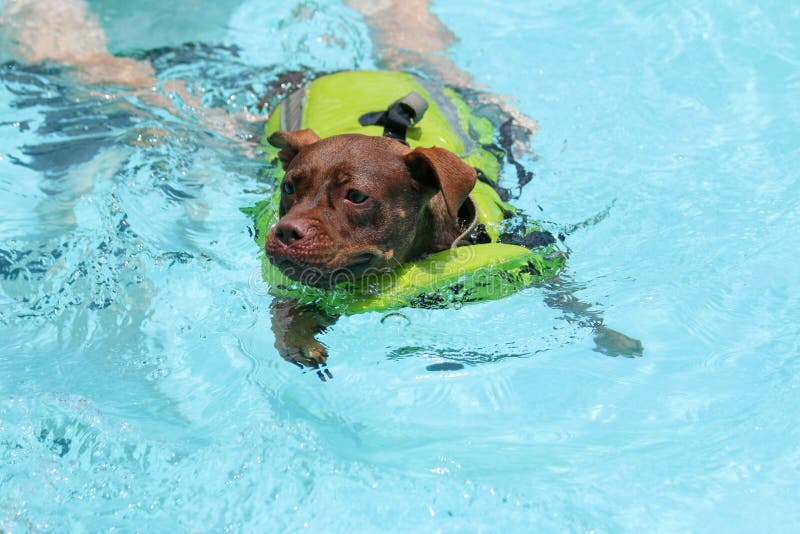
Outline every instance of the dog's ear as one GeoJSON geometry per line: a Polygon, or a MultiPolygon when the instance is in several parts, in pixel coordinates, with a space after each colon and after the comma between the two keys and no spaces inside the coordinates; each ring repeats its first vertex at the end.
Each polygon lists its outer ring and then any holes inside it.
{"type": "Polygon", "coordinates": [[[267,140],[270,145],[280,149],[278,157],[284,170],[287,168],[291,161],[303,147],[314,143],[320,140],[319,136],[311,129],[304,129],[295,131],[277,131],[270,135],[267,140]]]}
{"type": "Polygon", "coordinates": [[[408,153],[406,157],[406,163],[413,178],[425,186],[432,187],[441,191],[447,211],[451,218],[455,219],[460,208],[475,185],[477,178],[476,171],[465,163],[453,153],[448,150],[436,147],[430,148],[419,147],[408,153]]]}

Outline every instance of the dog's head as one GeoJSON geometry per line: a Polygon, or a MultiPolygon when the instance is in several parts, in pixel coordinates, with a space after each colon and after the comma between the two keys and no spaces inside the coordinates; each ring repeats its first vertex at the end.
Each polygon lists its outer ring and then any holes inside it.
{"type": "Polygon", "coordinates": [[[279,131],[269,137],[268,142],[281,150],[278,156],[286,172],[281,187],[280,218],[266,239],[266,252],[271,262],[290,278],[308,285],[328,287],[344,280],[359,279],[367,273],[386,271],[426,254],[447,248],[461,231],[456,215],[476,182],[476,172],[451,152],[440,148],[419,148],[412,150],[394,139],[354,134],[341,135],[321,140],[311,129],[292,132],[279,131]]]}

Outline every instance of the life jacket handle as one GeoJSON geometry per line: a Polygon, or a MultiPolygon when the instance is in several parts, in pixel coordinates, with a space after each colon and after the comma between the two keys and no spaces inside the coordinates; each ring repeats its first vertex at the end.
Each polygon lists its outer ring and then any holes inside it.
{"type": "Polygon", "coordinates": [[[426,99],[416,91],[413,91],[389,105],[385,111],[368,112],[359,118],[359,122],[362,126],[379,125],[384,127],[383,136],[394,138],[407,145],[406,137],[407,129],[420,121],[423,117],[429,105],[426,99]]]}

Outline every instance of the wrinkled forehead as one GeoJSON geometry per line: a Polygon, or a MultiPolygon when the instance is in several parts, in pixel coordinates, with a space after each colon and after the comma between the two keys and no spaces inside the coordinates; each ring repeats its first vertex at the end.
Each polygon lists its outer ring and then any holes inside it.
{"type": "Polygon", "coordinates": [[[321,140],[302,149],[286,171],[293,174],[301,173],[321,178],[326,178],[333,173],[347,174],[353,177],[364,176],[406,176],[408,172],[404,157],[410,150],[399,142],[387,138],[358,135],[342,135],[321,140]]]}

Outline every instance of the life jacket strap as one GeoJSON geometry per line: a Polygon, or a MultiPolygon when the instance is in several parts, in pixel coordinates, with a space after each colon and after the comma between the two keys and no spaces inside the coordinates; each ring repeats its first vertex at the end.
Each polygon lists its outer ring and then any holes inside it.
{"type": "Polygon", "coordinates": [[[429,105],[425,98],[415,91],[413,91],[389,105],[386,110],[366,113],[359,118],[359,122],[362,126],[379,125],[384,127],[383,136],[394,138],[407,145],[406,137],[407,129],[420,121],[423,117],[429,105]]]}

